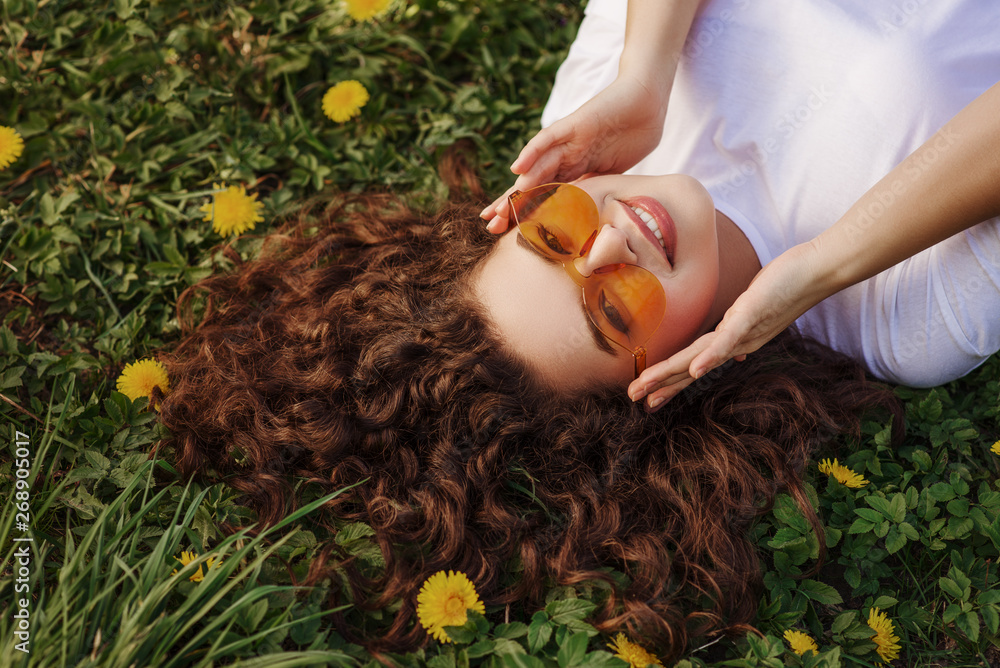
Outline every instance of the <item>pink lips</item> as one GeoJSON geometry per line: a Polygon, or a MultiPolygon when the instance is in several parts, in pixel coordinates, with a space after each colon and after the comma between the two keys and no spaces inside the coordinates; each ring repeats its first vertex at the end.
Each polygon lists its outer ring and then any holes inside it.
{"type": "Polygon", "coordinates": [[[648,238],[655,247],[665,254],[668,264],[673,268],[676,248],[676,230],[674,222],[666,210],[658,200],[647,196],[643,196],[620,201],[626,205],[626,211],[637,225],[642,233],[648,238]],[[664,242],[665,249],[661,246],[659,241],[648,227],[630,207],[632,206],[640,208],[651,214],[659,229],[664,242]]]}

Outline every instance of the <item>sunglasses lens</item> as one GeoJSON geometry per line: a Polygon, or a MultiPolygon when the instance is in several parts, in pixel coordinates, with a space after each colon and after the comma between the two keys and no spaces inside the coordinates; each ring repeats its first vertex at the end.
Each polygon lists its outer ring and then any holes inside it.
{"type": "MultiPolygon", "coordinates": [[[[608,338],[632,352],[645,343],[659,326],[666,311],[665,294],[659,281],[650,271],[634,265],[616,265],[600,269],[582,281],[587,308],[593,321],[608,338]]],[[[588,250],[599,227],[599,212],[593,199],[585,190],[570,184],[546,184],[512,196],[510,200],[514,219],[523,237],[545,255],[567,264],[588,250]]]]}
{"type": "Polygon", "coordinates": [[[587,308],[594,322],[608,338],[631,351],[646,343],[659,326],[665,313],[666,303],[664,292],[658,279],[649,271],[635,265],[619,265],[617,269],[603,273],[599,271],[592,274],[583,286],[587,308]]]}
{"type": "Polygon", "coordinates": [[[583,189],[567,184],[547,184],[527,191],[512,199],[514,217],[521,233],[530,243],[545,254],[561,261],[567,261],[580,255],[589,239],[598,228],[599,214],[595,201],[583,189]]]}

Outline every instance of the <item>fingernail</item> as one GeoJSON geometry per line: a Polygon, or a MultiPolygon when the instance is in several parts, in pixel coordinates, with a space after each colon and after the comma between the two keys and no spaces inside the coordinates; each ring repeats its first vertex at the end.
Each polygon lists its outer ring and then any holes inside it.
{"type": "Polygon", "coordinates": [[[654,409],[664,403],[665,399],[664,397],[659,397],[652,400],[649,405],[650,409],[654,409]]]}
{"type": "Polygon", "coordinates": [[[486,219],[487,209],[488,211],[489,207],[485,207],[479,215],[481,218],[486,219]]]}
{"type": "Polygon", "coordinates": [[[700,368],[695,370],[693,377],[694,379],[698,379],[699,378],[705,373],[705,369],[704,368],[700,368]]]}

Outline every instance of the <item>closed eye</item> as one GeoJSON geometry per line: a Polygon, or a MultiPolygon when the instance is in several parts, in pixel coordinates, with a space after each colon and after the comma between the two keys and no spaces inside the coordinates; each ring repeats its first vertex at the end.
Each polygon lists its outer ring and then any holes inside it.
{"type": "Polygon", "coordinates": [[[536,226],[536,228],[539,237],[546,246],[555,253],[562,255],[571,255],[570,251],[566,250],[559,238],[546,227],[540,224],[536,226]]]}
{"type": "Polygon", "coordinates": [[[618,309],[606,298],[606,293],[602,290],[599,296],[599,304],[601,311],[614,328],[629,336],[630,331],[628,326],[618,309]]]}

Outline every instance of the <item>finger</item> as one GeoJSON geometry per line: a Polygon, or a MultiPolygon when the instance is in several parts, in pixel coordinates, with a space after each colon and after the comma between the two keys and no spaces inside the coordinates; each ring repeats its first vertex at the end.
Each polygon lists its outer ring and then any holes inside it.
{"type": "Polygon", "coordinates": [[[661,409],[664,405],[674,398],[685,388],[695,381],[689,377],[685,380],[680,382],[659,390],[650,395],[647,399],[645,406],[646,412],[653,413],[661,409]]]}
{"type": "Polygon", "coordinates": [[[574,177],[573,172],[583,172],[577,166],[564,164],[565,152],[559,145],[538,156],[530,168],[521,173],[515,183],[520,190],[526,190],[536,186],[557,181],[570,181],[574,177]]]}
{"type": "Polygon", "coordinates": [[[481,212],[480,216],[488,221],[496,216],[498,216],[505,219],[509,217],[509,212],[508,197],[514,192],[520,188],[518,181],[515,181],[514,185],[508,188],[502,195],[497,198],[481,212]]]}
{"type": "Polygon", "coordinates": [[[710,332],[695,340],[692,344],[663,361],[657,363],[648,368],[635,380],[629,386],[629,393],[633,400],[638,400],[661,387],[678,382],[691,377],[689,370],[691,362],[700,353],[707,348],[713,339],[717,336],[715,332],[710,332]]]}
{"type": "Polygon", "coordinates": [[[716,330],[717,335],[706,348],[692,359],[689,369],[691,377],[698,378],[732,358],[734,350],[739,341],[741,335],[733,330],[720,331],[716,330]]]}
{"type": "MultiPolygon", "coordinates": [[[[548,151],[560,133],[552,128],[545,128],[538,132],[522,149],[510,168],[513,173],[518,174],[522,174],[531,169],[538,157],[548,151]]],[[[558,122],[554,127],[558,128],[558,122]]]]}
{"type": "Polygon", "coordinates": [[[640,383],[634,391],[630,388],[629,394],[633,401],[639,401],[651,394],[657,391],[691,379],[686,367],[682,370],[674,373],[659,375],[650,380],[638,380],[634,383],[640,383]]]}
{"type": "Polygon", "coordinates": [[[488,221],[497,216],[499,207],[504,204],[507,196],[503,195],[498,197],[483,209],[481,213],[479,214],[481,218],[488,221]]]}
{"type": "Polygon", "coordinates": [[[510,209],[508,201],[508,197],[518,189],[517,182],[489,206],[495,206],[491,212],[488,206],[481,215],[493,213],[487,224],[487,230],[495,234],[503,233],[508,228],[509,222],[510,209]]]}
{"type": "Polygon", "coordinates": [[[635,380],[631,383],[628,389],[630,398],[634,401],[638,401],[658,389],[677,383],[690,377],[688,371],[688,358],[676,355],[647,369],[635,380]]]}

